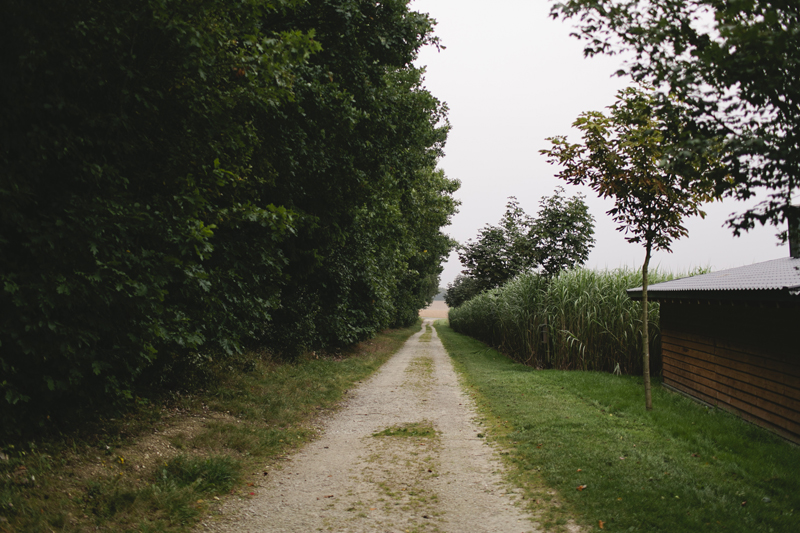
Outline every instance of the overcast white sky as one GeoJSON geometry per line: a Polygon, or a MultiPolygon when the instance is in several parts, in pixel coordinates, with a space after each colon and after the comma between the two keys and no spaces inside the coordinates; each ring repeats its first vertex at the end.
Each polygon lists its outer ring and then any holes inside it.
{"type": "MultiPolygon", "coordinates": [[[[538,151],[550,145],[544,138],[564,134],[574,143],[581,137],[570,125],[582,111],[603,110],[613,103],[616,91],[626,86],[625,80],[611,76],[620,65],[618,58],[600,57],[584,60],[581,42],[569,36],[571,25],[548,18],[550,0],[412,0],[411,9],[430,14],[438,23],[436,31],[446,49],[439,52],[429,46],[421,52],[418,64],[427,66],[426,85],[432,94],[449,105],[452,128],[440,166],[450,178],[458,178],[462,184],[456,195],[462,202],[459,212],[446,232],[461,243],[475,237],[484,224],[497,224],[504,212],[508,196],[516,196],[526,213],[535,216],[541,196],[550,196],[558,185],[564,185],[569,195],[583,191],[595,220],[596,245],[586,266],[593,268],[639,267],[645,254],[642,247],[628,244],[606,213],[612,204],[598,199],[591,190],[570,187],[554,177],[556,171],[538,151]]],[[[728,201],[706,206],[707,218],[688,220],[689,236],[673,245],[673,253],[657,252],[650,263],[675,272],[706,265],[718,270],[788,256],[788,246],[778,246],[774,227],[759,228],[738,239],[722,225],[730,213],[741,211],[744,204],[728,201]]],[[[445,266],[440,285],[445,287],[462,269],[454,252],[445,266]]]]}

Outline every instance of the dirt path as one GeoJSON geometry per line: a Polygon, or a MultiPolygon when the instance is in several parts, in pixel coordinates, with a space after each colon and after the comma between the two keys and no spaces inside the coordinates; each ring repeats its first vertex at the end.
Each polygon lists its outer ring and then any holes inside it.
{"type": "Polygon", "coordinates": [[[322,531],[349,532],[535,532],[531,519],[515,503],[518,499],[502,481],[499,471],[502,467],[491,448],[478,435],[481,430],[474,422],[474,406],[460,388],[450,360],[431,325],[434,320],[426,319],[423,330],[417,334],[374,375],[352,392],[343,409],[325,423],[323,436],[296,454],[278,471],[270,472],[268,483],[240,508],[221,521],[206,522],[206,530],[218,532],[304,532],[322,531]]]}

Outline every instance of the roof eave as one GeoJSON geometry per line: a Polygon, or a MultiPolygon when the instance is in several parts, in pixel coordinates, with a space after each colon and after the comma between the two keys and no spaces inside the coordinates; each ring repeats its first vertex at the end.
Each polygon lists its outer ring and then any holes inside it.
{"type": "MultiPolygon", "coordinates": [[[[782,302],[793,302],[800,303],[800,288],[785,288],[787,289],[763,290],[724,290],[670,291],[648,290],[648,300],[657,302],[675,300],[695,301],[700,300],[704,301],[749,302],[759,301],[782,302]]],[[[642,290],[639,288],[626,291],[631,300],[642,301],[642,290]]]]}

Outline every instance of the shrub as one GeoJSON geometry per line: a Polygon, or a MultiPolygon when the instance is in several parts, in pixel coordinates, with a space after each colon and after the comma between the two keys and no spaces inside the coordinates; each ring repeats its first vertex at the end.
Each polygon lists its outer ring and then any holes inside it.
{"type": "MultiPolygon", "coordinates": [[[[450,326],[456,331],[476,338],[501,350],[516,360],[535,367],[545,368],[611,371],[617,369],[626,374],[641,374],[642,367],[641,303],[630,299],[625,290],[641,286],[641,273],[637,270],[594,271],[585,269],[575,269],[561,273],[550,281],[536,274],[521,275],[500,288],[479,295],[458,308],[449,310],[450,326]]],[[[651,304],[650,323],[651,335],[651,370],[656,374],[660,373],[659,304],[651,304]]],[[[651,274],[652,283],[671,280],[674,275],[656,271],[651,274]]]]}

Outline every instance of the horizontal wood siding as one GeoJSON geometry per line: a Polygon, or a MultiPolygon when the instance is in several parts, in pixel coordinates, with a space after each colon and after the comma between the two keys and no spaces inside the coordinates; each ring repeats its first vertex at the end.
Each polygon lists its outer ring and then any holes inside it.
{"type": "Polygon", "coordinates": [[[800,307],[780,308],[766,307],[689,305],[673,303],[661,303],[661,322],[663,374],[665,384],[705,402],[733,412],[748,420],[770,429],[800,444],[800,350],[792,341],[793,328],[800,325],[800,307]]]}

